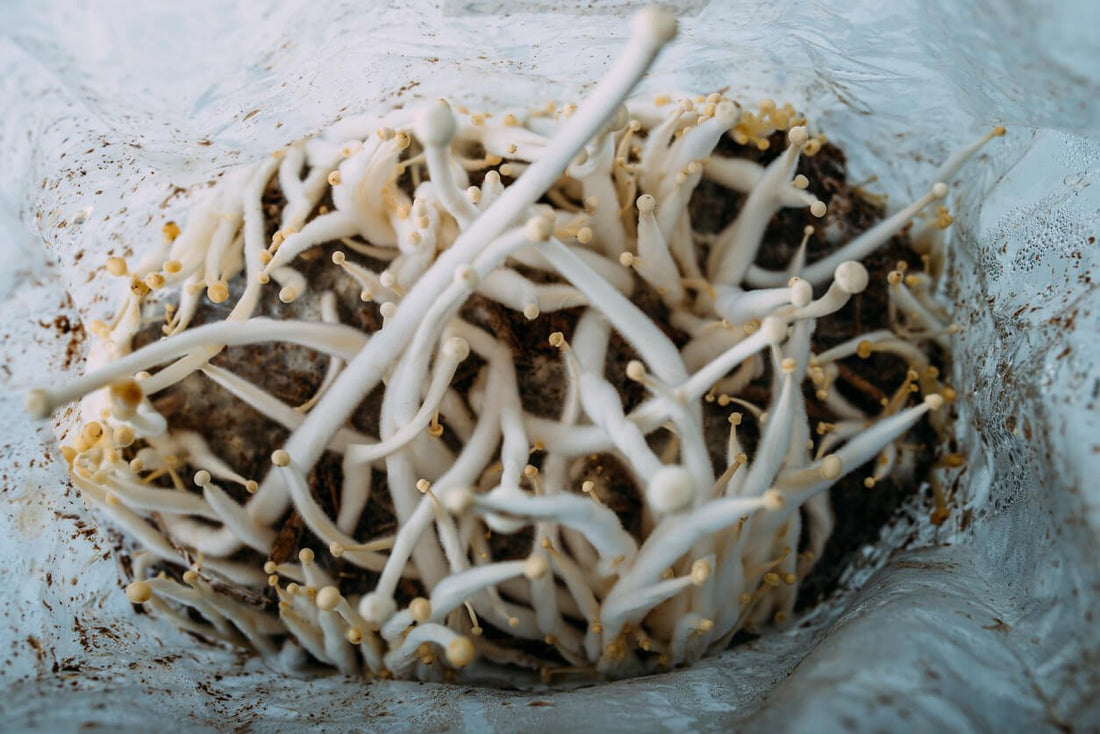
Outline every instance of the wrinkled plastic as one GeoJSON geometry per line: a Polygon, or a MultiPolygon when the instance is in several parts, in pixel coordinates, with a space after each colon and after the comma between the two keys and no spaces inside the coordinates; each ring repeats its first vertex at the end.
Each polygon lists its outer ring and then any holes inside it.
{"type": "MultiPolygon", "coordinates": [[[[0,716],[7,726],[35,731],[74,729],[85,723],[132,729],[170,719],[181,729],[353,727],[385,730],[558,730],[564,728],[802,730],[1048,730],[1100,722],[1100,640],[1093,616],[1100,590],[1100,417],[1100,321],[1094,273],[1100,232],[1100,94],[1099,5],[1085,0],[1050,5],[1039,0],[934,0],[922,3],[826,2],[680,2],[681,32],[642,87],[649,91],[707,91],[728,87],[736,97],[791,100],[848,153],[853,180],[878,177],[869,187],[901,202],[927,186],[938,160],[994,123],[1010,129],[957,179],[950,274],[944,290],[963,329],[955,341],[955,383],[960,394],[957,444],[969,461],[949,478],[950,520],[938,529],[928,522],[927,498],[913,505],[846,574],[840,594],[793,626],[679,672],[567,691],[516,692],[339,678],[288,680],[231,651],[203,647],[157,620],[135,614],[122,593],[111,533],[94,529],[65,475],[50,426],[34,423],[20,411],[22,389],[78,370],[85,343],[76,321],[109,313],[111,284],[90,277],[108,255],[138,251],[164,220],[186,216],[187,192],[238,161],[251,160],[347,116],[444,96],[487,108],[578,99],[622,44],[633,2],[493,2],[489,0],[332,5],[302,1],[137,5],[119,0],[83,5],[29,1],[0,9],[0,90],[1,228],[6,267],[0,269],[5,428],[0,535],[6,570],[0,577],[0,646],[5,652],[0,716]]],[[[56,430],[63,435],[73,418],[63,415],[56,430]]]]}

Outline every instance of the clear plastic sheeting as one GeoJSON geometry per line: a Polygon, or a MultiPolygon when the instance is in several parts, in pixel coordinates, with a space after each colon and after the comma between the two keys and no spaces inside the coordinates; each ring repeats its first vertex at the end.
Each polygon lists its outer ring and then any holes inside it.
{"type": "Polygon", "coordinates": [[[563,690],[510,691],[342,678],[286,679],[238,652],[204,646],[155,618],[136,614],[123,595],[113,533],[95,527],[67,480],[56,442],[74,419],[63,414],[57,426],[33,423],[20,408],[26,387],[79,371],[87,343],[78,321],[105,315],[113,301],[107,280],[90,278],[108,255],[136,253],[166,219],[185,217],[189,192],[236,162],[250,160],[352,114],[378,112],[442,96],[487,108],[578,99],[600,74],[628,32],[624,17],[642,3],[444,1],[337,5],[303,1],[218,3],[28,2],[0,8],[0,85],[6,102],[0,115],[0,223],[4,426],[0,526],[5,572],[0,574],[1,718],[11,730],[139,729],[163,720],[184,731],[333,729],[542,731],[569,728],[780,731],[975,730],[1053,731],[1100,725],[1100,641],[1094,616],[1100,594],[1100,409],[1100,303],[1095,282],[1100,230],[1100,48],[1100,5],[1088,0],[933,0],[929,2],[681,2],[680,38],[660,57],[643,90],[706,92],[726,87],[744,99],[790,100],[848,153],[853,180],[879,176],[871,188],[901,202],[929,185],[936,160],[995,123],[1010,128],[957,180],[948,297],[963,330],[955,339],[955,381],[960,396],[957,442],[967,466],[948,475],[950,518],[940,528],[929,524],[926,496],[846,573],[840,594],[793,625],[688,669],[642,679],[563,690]]]}

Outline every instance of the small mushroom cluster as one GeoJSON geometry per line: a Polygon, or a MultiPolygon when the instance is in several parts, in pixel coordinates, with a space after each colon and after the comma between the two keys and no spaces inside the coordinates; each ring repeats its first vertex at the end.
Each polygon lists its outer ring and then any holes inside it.
{"type": "MultiPolygon", "coordinates": [[[[98,339],[86,374],[61,387],[31,391],[26,407],[41,418],[78,399],[88,420],[64,451],[76,487],[139,546],[127,597],[205,637],[246,645],[288,669],[311,659],[347,672],[432,679],[487,660],[553,674],[581,670],[622,677],[686,663],[725,647],[741,627],[790,619],[798,586],[832,531],[827,491],[839,478],[869,464],[868,487],[888,476],[899,457],[898,440],[923,417],[954,398],[920,344],[945,341],[954,328],[932,296],[934,269],[889,275],[890,328],[862,334],[823,351],[814,347],[815,326],[869,286],[863,259],[949,193],[946,183],[984,139],[947,162],[926,195],[813,263],[806,260],[807,233],[785,271],[755,265],[769,222],[786,207],[824,218],[826,207],[795,168],[822,145],[792,108],[767,101],[754,113],[722,95],[624,101],[677,27],[667,13],[640,12],[626,50],[583,105],[475,114],[442,101],[376,118],[349,120],[219,179],[159,249],[134,266],[112,257],[105,270],[130,284],[115,318],[90,324],[98,339]],[[282,444],[255,448],[271,459],[265,476],[244,476],[200,432],[176,429],[149,398],[198,373],[290,433],[282,444]],[[260,344],[301,346],[327,357],[325,378],[307,403],[294,406],[211,360],[231,346],[260,344]],[[525,404],[514,346],[473,317],[473,300],[515,313],[558,354],[555,414],[535,414],[525,404]],[[874,415],[832,390],[841,359],[886,353],[908,365],[908,377],[874,415]],[[319,247],[382,324],[371,332],[342,323],[333,292],[316,292],[298,262],[319,247]],[[745,196],[740,212],[718,234],[705,237],[693,229],[689,202],[704,178],[745,196]],[[627,528],[586,461],[594,454],[612,456],[624,467],[640,507],[637,527],[627,528]],[[356,537],[380,471],[397,521],[394,533],[356,537]],[[328,512],[311,484],[316,465],[326,452],[342,457],[337,512],[328,512]],[[767,165],[713,153],[721,138],[762,150],[784,132],[786,149],[767,165]],[[311,301],[319,319],[280,319],[260,314],[264,288],[276,288],[283,304],[311,301]],[[290,512],[309,532],[295,559],[272,554],[290,512]],[[703,405],[733,406],[720,453],[706,437],[703,405]],[[382,391],[375,436],[354,428],[348,418],[376,388],[382,391]],[[285,199],[276,234],[267,238],[261,196],[275,182],[285,199]],[[156,303],[164,309],[163,339],[130,349],[156,303]],[[608,375],[608,352],[616,339],[633,351],[622,381],[608,375]],[[235,299],[225,319],[191,326],[206,303],[220,304],[235,299]],[[749,381],[769,379],[771,395],[763,405],[739,395],[749,381]],[[812,431],[807,401],[823,403],[838,420],[812,431]],[[760,428],[750,455],[744,443],[743,410],[760,428]],[[348,592],[353,575],[371,581],[365,593],[348,592]],[[492,536],[517,537],[503,558],[492,536]],[[644,396],[627,410],[623,382],[644,396]],[[568,330],[546,327],[554,313],[567,315],[568,330]],[[635,297],[644,290],[655,303],[643,310],[635,297]]],[[[913,234],[934,266],[950,215],[942,208],[913,234]]]]}

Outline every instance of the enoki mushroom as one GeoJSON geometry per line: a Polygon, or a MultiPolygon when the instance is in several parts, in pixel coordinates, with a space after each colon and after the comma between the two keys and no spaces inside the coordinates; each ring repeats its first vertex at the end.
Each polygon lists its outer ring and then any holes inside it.
{"type": "Polygon", "coordinates": [[[86,374],[65,385],[28,394],[27,409],[41,418],[78,399],[87,420],[63,453],[85,499],[140,545],[127,595],[190,631],[254,649],[280,666],[315,661],[349,672],[429,678],[492,663],[530,667],[547,676],[576,670],[622,677],[689,662],[724,648],[740,628],[790,620],[799,585],[832,531],[826,492],[839,478],[868,465],[867,487],[890,476],[909,428],[954,397],[921,345],[944,342],[955,327],[931,294],[949,211],[941,206],[910,232],[925,254],[926,272],[898,270],[888,277],[890,325],[822,350],[814,329],[869,286],[869,271],[859,262],[948,196],[948,182],[978,143],[949,161],[925,196],[814,262],[806,262],[811,225],[783,271],[761,268],[757,256],[777,211],[801,208],[810,222],[828,213],[797,164],[823,146],[794,108],[764,101],[754,113],[725,96],[624,100],[677,28],[669,15],[652,9],[636,16],[632,38],[612,69],[583,105],[476,113],[444,102],[348,121],[222,177],[195,203],[183,228],[166,227],[163,246],[136,265],[111,257],[105,271],[129,284],[115,317],[90,324],[98,340],[86,374]],[[282,431],[269,445],[246,446],[267,468],[253,476],[199,430],[182,428],[156,398],[187,379],[208,381],[282,431]],[[322,354],[323,378],[308,400],[292,405],[215,358],[245,345],[322,354]],[[881,385],[881,411],[869,413],[835,389],[841,360],[874,352],[906,365],[904,385],[881,385]],[[693,228],[691,196],[705,179],[744,198],[738,214],[714,235],[693,228]],[[714,152],[723,139],[747,150],[786,146],[769,164],[714,152]],[[389,531],[366,537],[359,530],[384,498],[396,519],[389,531]],[[341,466],[334,497],[321,496],[318,463],[336,455],[341,466]],[[274,237],[265,233],[264,193],[276,186],[283,200],[274,237]],[[729,411],[717,442],[703,415],[718,408],[729,411]],[[297,318],[263,315],[272,290],[297,318]],[[350,420],[374,394],[372,432],[350,420]],[[534,340],[552,356],[536,366],[519,352],[534,340]],[[132,348],[153,317],[165,338],[132,348]],[[317,290],[317,261],[342,288],[317,290]],[[631,517],[610,501],[615,493],[635,499],[631,517]],[[613,486],[595,456],[622,467],[613,486]],[[286,549],[287,526],[304,527],[296,547],[286,549]],[[536,337],[515,344],[514,324],[536,337]],[[610,352],[631,356],[615,373],[610,352]],[[825,410],[835,421],[812,423],[825,410]],[[224,320],[209,317],[224,302],[224,320]]]}

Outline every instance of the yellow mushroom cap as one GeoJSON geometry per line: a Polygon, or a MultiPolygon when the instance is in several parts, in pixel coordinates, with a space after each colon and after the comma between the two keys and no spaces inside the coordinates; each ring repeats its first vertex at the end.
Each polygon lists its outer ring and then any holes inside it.
{"type": "Polygon", "coordinates": [[[152,598],[153,592],[151,585],[144,580],[137,580],[128,585],[125,591],[127,597],[132,604],[142,604],[152,598]]]}
{"type": "Polygon", "coordinates": [[[712,570],[710,563],[700,558],[693,563],[691,571],[691,577],[694,585],[699,586],[703,584],[709,579],[712,570]]]}
{"type": "Polygon", "coordinates": [[[762,497],[764,507],[768,510],[774,512],[781,510],[786,504],[785,500],[781,492],[777,489],[771,488],[766,491],[762,497]]]}
{"type": "Polygon", "coordinates": [[[835,454],[829,454],[823,458],[821,466],[821,473],[823,477],[830,480],[839,478],[842,471],[842,463],[839,457],[835,454]]]}
{"type": "Polygon", "coordinates": [[[318,608],[323,611],[332,611],[337,607],[341,599],[340,591],[335,586],[326,586],[319,590],[316,596],[315,602],[318,608]]]}
{"type": "Polygon", "coordinates": [[[467,638],[463,636],[458,636],[451,641],[447,646],[446,651],[446,657],[449,664],[454,667],[460,668],[464,667],[473,661],[476,653],[473,643],[467,638]]]}
{"type": "Polygon", "coordinates": [[[416,597],[409,603],[408,610],[414,621],[421,623],[426,622],[431,616],[432,611],[430,603],[428,599],[421,597],[416,597]]]}
{"type": "Polygon", "coordinates": [[[523,571],[524,576],[530,580],[536,580],[542,578],[546,574],[549,569],[549,562],[544,555],[532,555],[525,561],[523,571]]]}

